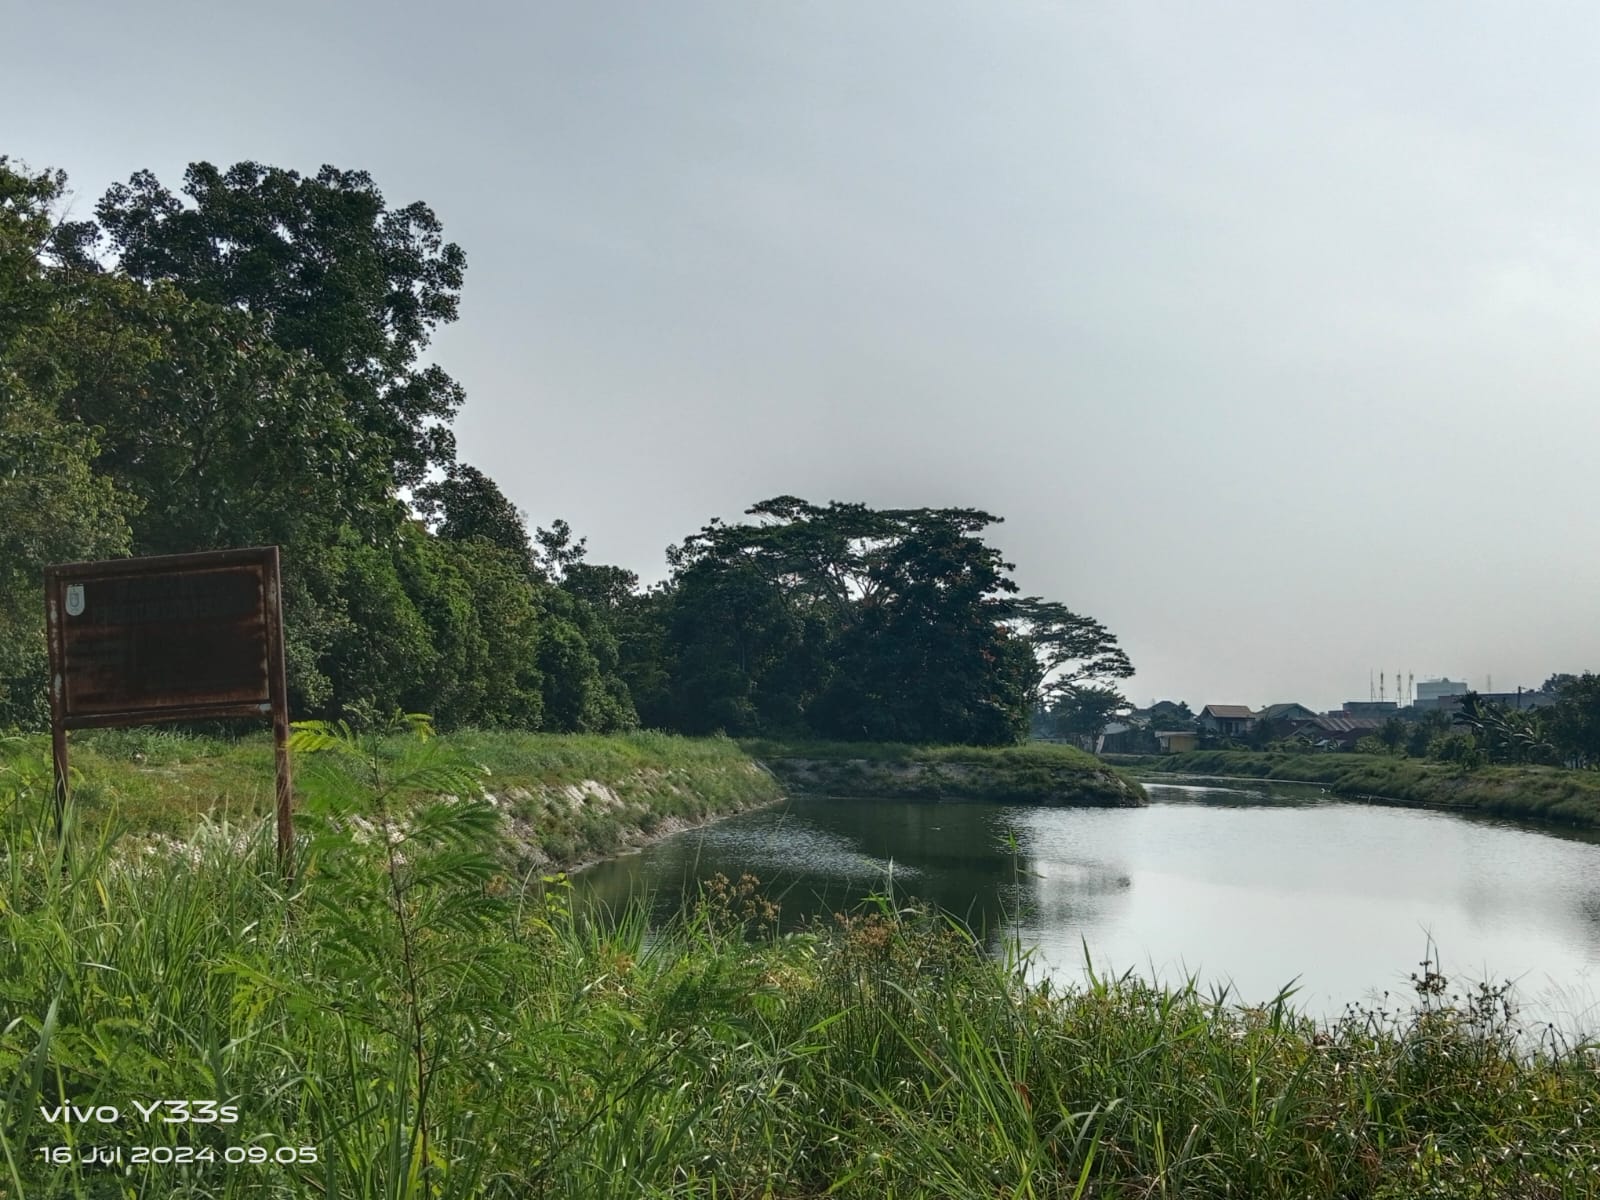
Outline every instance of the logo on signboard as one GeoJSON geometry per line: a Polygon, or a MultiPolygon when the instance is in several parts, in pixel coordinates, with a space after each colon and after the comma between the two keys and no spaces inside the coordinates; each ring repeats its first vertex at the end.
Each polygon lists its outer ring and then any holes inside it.
{"type": "Polygon", "coordinates": [[[85,610],[85,593],[83,585],[69,585],[66,590],[66,596],[65,605],[67,614],[71,616],[80,616],[85,610]]]}

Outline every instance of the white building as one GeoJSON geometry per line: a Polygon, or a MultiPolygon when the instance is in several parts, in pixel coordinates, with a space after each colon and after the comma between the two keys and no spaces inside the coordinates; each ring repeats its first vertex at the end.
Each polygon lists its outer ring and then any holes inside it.
{"type": "Polygon", "coordinates": [[[1465,681],[1453,681],[1447,678],[1433,679],[1417,682],[1415,699],[1421,701],[1433,701],[1449,696],[1465,695],[1470,689],[1465,681]]]}

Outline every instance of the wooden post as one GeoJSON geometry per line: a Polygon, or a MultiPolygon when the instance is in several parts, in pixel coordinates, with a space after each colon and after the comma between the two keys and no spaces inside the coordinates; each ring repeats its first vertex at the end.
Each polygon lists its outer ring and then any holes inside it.
{"type": "Polygon", "coordinates": [[[65,811],[68,799],[69,758],[66,731],[58,720],[52,722],[52,741],[54,776],[54,810],[56,835],[59,840],[63,833],[65,811]]]}
{"type": "Polygon", "coordinates": [[[49,675],[48,695],[51,715],[54,813],[56,834],[59,839],[63,832],[65,811],[68,799],[69,755],[64,719],[65,701],[64,657],[61,648],[60,585],[53,571],[46,569],[47,646],[49,675]]]}
{"type": "Polygon", "coordinates": [[[292,810],[292,772],[288,746],[289,730],[287,699],[285,654],[282,630],[280,564],[279,549],[274,545],[267,560],[265,587],[268,622],[268,669],[271,698],[276,784],[276,818],[278,864],[286,877],[291,873],[294,837],[292,810]]]}

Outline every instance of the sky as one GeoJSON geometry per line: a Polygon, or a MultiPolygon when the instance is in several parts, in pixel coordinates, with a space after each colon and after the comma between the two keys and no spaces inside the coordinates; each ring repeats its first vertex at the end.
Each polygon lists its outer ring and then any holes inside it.
{"type": "Polygon", "coordinates": [[[1537,686],[1550,672],[1600,669],[1600,403],[1600,7],[1586,3],[1127,3],[757,0],[489,4],[0,0],[0,42],[11,101],[0,112],[0,154],[69,172],[81,218],[109,185],[145,168],[176,189],[189,161],[368,169],[392,205],[426,201],[469,258],[460,316],[429,348],[469,397],[456,425],[460,456],[490,474],[536,526],[564,517],[600,560],[662,578],[667,544],[780,493],[890,507],[972,505],[1005,518],[992,531],[1024,592],[1059,600],[1109,626],[1135,663],[1129,699],[1325,707],[1368,696],[1372,675],[1446,676],[1496,690],[1537,686]]]}

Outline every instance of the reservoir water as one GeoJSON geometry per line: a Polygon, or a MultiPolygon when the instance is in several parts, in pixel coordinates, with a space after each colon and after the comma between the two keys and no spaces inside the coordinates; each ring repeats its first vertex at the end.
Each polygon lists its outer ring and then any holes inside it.
{"type": "Polygon", "coordinates": [[[850,907],[875,894],[928,901],[961,917],[994,948],[1013,935],[1034,954],[1034,968],[1066,983],[1083,979],[1086,950],[1097,972],[1132,970],[1171,983],[1196,975],[1204,986],[1227,982],[1240,1002],[1265,1002],[1292,981],[1298,1006],[1314,1015],[1334,1017],[1350,1002],[1410,1001],[1409,975],[1431,953],[1454,985],[1511,980],[1525,1021],[1550,1022],[1567,1033],[1600,1034],[1600,834],[1433,812],[1340,802],[1312,788],[1267,784],[1147,784],[1151,804],[1141,809],[1045,808],[802,797],[681,834],[577,874],[579,897],[615,908],[648,895],[656,920],[668,918],[711,875],[753,873],[780,904],[785,928],[850,907]]]}

